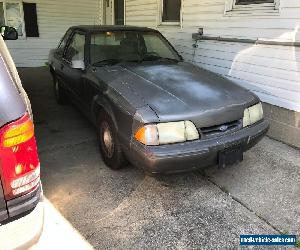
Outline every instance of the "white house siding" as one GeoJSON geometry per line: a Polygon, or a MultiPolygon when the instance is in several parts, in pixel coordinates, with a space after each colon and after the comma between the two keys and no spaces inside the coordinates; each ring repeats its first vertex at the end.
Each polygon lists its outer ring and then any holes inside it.
{"type": "Polygon", "coordinates": [[[155,27],[157,26],[158,18],[158,5],[156,0],[125,0],[126,2],[126,8],[125,6],[126,12],[126,24],[131,25],[129,24],[140,26],[155,27]]]}
{"type": "Polygon", "coordinates": [[[54,0],[37,0],[35,1],[25,1],[28,2],[33,2],[37,4],[37,14],[40,37],[38,38],[26,38],[15,41],[7,41],[8,46],[15,62],[18,67],[26,67],[43,66],[47,61],[49,50],[56,47],[59,41],[68,28],[73,25],[90,24],[99,24],[100,8],[99,0],[74,0],[70,1],[54,0]]]}
{"type": "Polygon", "coordinates": [[[158,17],[160,0],[126,0],[126,24],[154,27],[159,29],[175,46],[185,59],[205,68],[228,77],[258,94],[262,100],[268,103],[291,110],[300,112],[300,47],[265,45],[259,45],[212,41],[198,41],[198,49],[193,49],[192,33],[197,32],[199,27],[204,28],[204,36],[217,36],[235,38],[262,39],[286,42],[300,42],[300,7],[300,0],[280,0],[280,12],[264,7],[260,10],[244,11],[233,10],[224,14],[225,6],[225,0],[182,0],[182,27],[160,26],[158,17]]]}

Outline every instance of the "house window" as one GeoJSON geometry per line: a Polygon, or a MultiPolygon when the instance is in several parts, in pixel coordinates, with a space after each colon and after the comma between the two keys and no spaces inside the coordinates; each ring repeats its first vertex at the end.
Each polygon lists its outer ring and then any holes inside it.
{"type": "Polygon", "coordinates": [[[224,14],[227,16],[243,16],[264,15],[265,13],[268,15],[280,15],[280,1],[282,0],[227,0],[225,1],[225,5],[224,14]]]}
{"type": "Polygon", "coordinates": [[[167,24],[167,23],[174,24],[180,24],[181,16],[181,0],[162,0],[162,23],[167,24]]]}
{"type": "Polygon", "coordinates": [[[114,9],[115,13],[114,18],[115,16],[115,24],[118,25],[124,25],[124,0],[115,0],[114,5],[114,9]]]}
{"type": "Polygon", "coordinates": [[[37,18],[36,3],[27,3],[19,1],[2,1],[0,4],[0,25],[5,25],[13,27],[16,29],[20,37],[25,37],[25,32],[27,37],[39,37],[37,18]]]}
{"type": "Polygon", "coordinates": [[[4,12],[0,13],[1,17],[0,19],[3,20],[5,25],[14,27],[17,31],[19,35],[19,36],[23,36],[24,32],[24,25],[22,11],[22,7],[21,2],[0,2],[1,8],[3,11],[4,12]]]}
{"type": "Polygon", "coordinates": [[[24,19],[26,35],[28,37],[39,37],[39,32],[37,18],[37,14],[36,3],[23,3],[24,19]]]}
{"type": "Polygon", "coordinates": [[[256,4],[270,3],[274,3],[274,0],[236,0],[236,5],[241,5],[256,4]]]}

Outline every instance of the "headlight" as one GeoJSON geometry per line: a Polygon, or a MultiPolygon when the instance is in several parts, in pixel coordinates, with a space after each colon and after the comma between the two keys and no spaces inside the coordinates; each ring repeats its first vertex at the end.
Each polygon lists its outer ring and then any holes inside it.
{"type": "Polygon", "coordinates": [[[167,144],[176,143],[195,140],[199,139],[199,134],[195,126],[192,122],[188,121],[182,121],[178,122],[174,122],[154,124],[146,125],[141,128],[137,131],[135,135],[135,139],[144,144],[150,146],[167,144]]]}
{"type": "Polygon", "coordinates": [[[263,104],[259,103],[257,104],[246,109],[245,108],[243,122],[243,127],[246,127],[251,125],[263,119],[263,110],[262,105],[263,104]]]}

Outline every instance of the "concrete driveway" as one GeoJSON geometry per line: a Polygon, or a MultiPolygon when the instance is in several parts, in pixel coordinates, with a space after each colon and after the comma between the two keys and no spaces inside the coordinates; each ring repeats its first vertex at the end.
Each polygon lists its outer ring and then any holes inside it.
{"type": "Polygon", "coordinates": [[[112,171],[103,164],[95,138],[95,130],[87,120],[71,105],[59,106],[55,103],[50,75],[45,67],[34,69],[20,69],[21,77],[31,99],[35,118],[37,136],[42,166],[42,178],[45,196],[67,221],[96,249],[239,249],[239,234],[270,234],[287,233],[300,234],[300,151],[276,141],[267,138],[245,155],[245,161],[239,165],[222,170],[213,167],[204,171],[170,176],[148,177],[136,168],[129,166],[119,171],[112,171]]]}

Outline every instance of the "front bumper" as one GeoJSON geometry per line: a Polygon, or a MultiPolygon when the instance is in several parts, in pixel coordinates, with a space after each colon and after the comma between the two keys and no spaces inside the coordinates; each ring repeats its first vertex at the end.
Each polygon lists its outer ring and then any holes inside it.
{"type": "MultiPolygon", "coordinates": [[[[12,218],[11,220],[0,226],[0,249],[27,249],[35,244],[39,239],[42,232],[44,221],[44,211],[43,194],[42,190],[37,192],[35,191],[30,194],[25,198],[30,198],[21,206],[28,209],[34,205],[33,209],[28,213],[24,213],[24,216],[16,216],[17,219],[12,218]],[[35,201],[36,196],[39,196],[37,201],[35,201]]],[[[12,205],[11,210],[10,209],[11,214],[22,211],[25,208],[21,208],[18,203],[12,205]]],[[[41,189],[41,185],[39,188],[41,189]]]]}
{"type": "Polygon", "coordinates": [[[154,174],[159,173],[169,173],[184,172],[206,167],[209,166],[218,164],[218,158],[219,152],[228,148],[239,145],[244,152],[248,150],[260,141],[267,132],[269,128],[269,124],[265,119],[257,124],[223,136],[205,140],[200,140],[176,144],[157,146],[145,146],[137,142],[132,142],[132,153],[130,158],[133,164],[144,169],[146,171],[154,174]]]}

